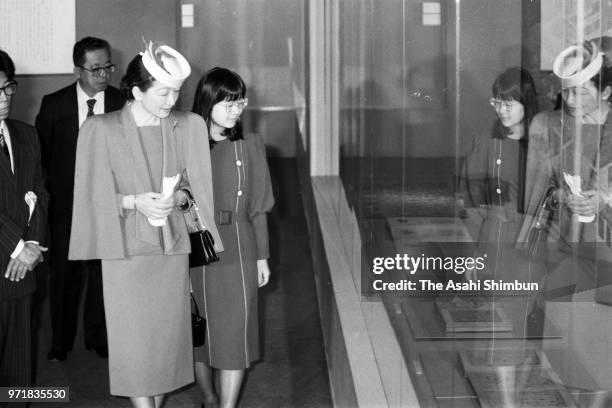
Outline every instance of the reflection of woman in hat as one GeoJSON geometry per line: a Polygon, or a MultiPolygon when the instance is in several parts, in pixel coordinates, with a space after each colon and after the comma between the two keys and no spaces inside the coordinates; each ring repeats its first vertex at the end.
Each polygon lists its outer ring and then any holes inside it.
{"type": "Polygon", "coordinates": [[[568,47],[557,56],[553,65],[554,74],[560,79],[562,87],[562,107],[561,111],[543,112],[535,117],[530,128],[530,142],[528,152],[526,186],[526,210],[528,214],[535,214],[538,204],[548,187],[554,187],[553,202],[555,209],[553,229],[561,258],[566,260],[556,270],[567,267],[565,272],[559,272],[557,276],[569,277],[570,281],[558,282],[569,292],[588,288],[589,283],[582,280],[595,259],[592,246],[582,244],[601,241],[602,233],[605,238],[605,223],[600,213],[610,201],[612,188],[608,177],[612,164],[612,116],[610,112],[610,98],[612,91],[612,72],[607,59],[592,42],[568,47]]]}
{"type": "Polygon", "coordinates": [[[135,407],[160,407],[165,394],[193,381],[188,269],[189,239],[182,213],[178,208],[185,205],[188,196],[181,190],[189,188],[199,207],[201,215],[214,237],[218,250],[222,250],[212,214],[212,186],[209,150],[204,121],[198,115],[172,111],[183,81],[190,73],[190,66],[181,54],[167,46],[154,47],[151,43],[148,49],[130,62],[121,84],[122,91],[129,102],[121,111],[91,117],[82,126],[78,140],[70,259],[102,259],[104,301],[108,328],[110,387],[111,394],[130,397],[135,407]]]}
{"type": "Polygon", "coordinates": [[[604,62],[604,56],[594,43],[586,42],[581,46],[573,46],[569,47],[559,54],[555,60],[553,68],[555,75],[561,79],[562,87],[562,106],[565,112],[576,119],[578,123],[604,124],[610,107],[611,80],[609,71],[604,62]]]}

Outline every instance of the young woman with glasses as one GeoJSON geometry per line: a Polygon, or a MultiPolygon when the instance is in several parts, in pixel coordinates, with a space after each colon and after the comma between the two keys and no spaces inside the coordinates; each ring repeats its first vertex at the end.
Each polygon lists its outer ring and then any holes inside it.
{"type": "Polygon", "coordinates": [[[207,266],[190,269],[192,285],[197,303],[204,306],[208,327],[205,345],[195,349],[195,366],[196,380],[204,396],[205,406],[235,407],[245,371],[259,356],[259,344],[257,298],[258,288],[267,284],[270,273],[267,260],[269,255],[267,222],[266,217],[274,202],[263,140],[258,134],[243,133],[240,117],[248,103],[245,84],[239,75],[227,69],[216,67],[204,74],[197,86],[192,110],[204,118],[210,135],[215,217],[215,221],[226,250],[220,256],[220,261],[207,266]],[[217,369],[219,390],[214,388],[213,372],[211,368],[217,369]]]}

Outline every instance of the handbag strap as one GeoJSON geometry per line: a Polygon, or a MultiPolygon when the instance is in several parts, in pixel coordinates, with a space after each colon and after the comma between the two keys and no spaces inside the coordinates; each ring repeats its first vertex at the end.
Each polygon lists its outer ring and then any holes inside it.
{"type": "Polygon", "coordinates": [[[551,203],[552,198],[554,193],[556,189],[554,186],[550,186],[542,197],[540,202],[538,205],[537,212],[535,217],[535,223],[537,228],[542,228],[543,224],[548,218],[551,209],[554,209],[551,203]]]}
{"type": "Polygon", "coordinates": [[[190,204],[194,209],[196,215],[195,220],[196,224],[197,224],[201,231],[206,231],[207,229],[202,220],[202,218],[199,212],[199,209],[196,202],[191,193],[188,189],[182,189],[182,190],[185,194],[190,204]]]}

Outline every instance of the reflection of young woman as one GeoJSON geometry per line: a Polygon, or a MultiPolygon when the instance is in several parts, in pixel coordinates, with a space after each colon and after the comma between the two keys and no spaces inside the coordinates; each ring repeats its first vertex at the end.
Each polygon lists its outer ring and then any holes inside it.
{"type": "Polygon", "coordinates": [[[495,265],[495,259],[500,259],[502,247],[491,250],[486,246],[507,243],[506,247],[512,247],[517,237],[523,206],[523,201],[529,124],[537,111],[537,101],[534,83],[529,73],[520,67],[511,67],[498,76],[491,87],[492,96],[489,101],[496,114],[496,119],[492,135],[479,136],[474,139],[470,150],[464,159],[460,181],[460,192],[466,211],[468,225],[472,226],[472,232],[478,231],[479,252],[489,254],[488,265],[495,265]]]}
{"type": "Polygon", "coordinates": [[[537,103],[534,83],[529,73],[522,68],[514,67],[508,69],[498,76],[491,87],[492,96],[489,101],[496,114],[496,119],[492,134],[474,138],[469,152],[464,159],[461,177],[461,190],[466,207],[489,206],[509,205],[516,212],[522,212],[522,197],[524,193],[524,175],[528,137],[528,127],[537,110],[537,103]]]}
{"type": "Polygon", "coordinates": [[[222,407],[232,407],[236,405],[245,370],[255,360],[259,359],[259,344],[257,302],[257,289],[268,282],[270,272],[267,261],[268,249],[267,213],[274,203],[263,141],[259,135],[243,133],[239,118],[247,104],[245,84],[238,74],[224,68],[214,68],[204,74],[197,87],[193,110],[204,118],[210,133],[214,199],[217,227],[223,240],[225,250],[218,262],[202,268],[192,268],[190,272],[194,293],[198,303],[204,306],[208,325],[206,345],[195,349],[195,365],[196,379],[205,398],[206,406],[217,406],[218,398],[214,388],[211,367],[218,368],[220,403],[222,407]]]}
{"type": "Polygon", "coordinates": [[[221,242],[213,222],[211,169],[208,142],[202,139],[206,132],[204,121],[197,115],[172,111],[183,81],[190,73],[189,64],[178,52],[167,46],[151,47],[146,52],[135,57],[129,64],[121,88],[129,102],[121,111],[90,117],[80,129],[77,149],[70,259],[102,259],[103,287],[108,333],[110,385],[111,394],[129,396],[135,407],[160,408],[165,394],[193,381],[188,270],[189,239],[182,213],[177,207],[186,201],[185,193],[179,190],[161,195],[163,177],[183,175],[182,186],[190,188],[217,243],[221,242]],[[165,219],[164,226],[151,225],[165,219]]]}

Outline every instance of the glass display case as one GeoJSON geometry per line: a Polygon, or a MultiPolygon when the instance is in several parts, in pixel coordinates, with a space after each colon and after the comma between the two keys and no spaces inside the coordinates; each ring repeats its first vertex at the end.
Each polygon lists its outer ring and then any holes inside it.
{"type": "MultiPolygon", "coordinates": [[[[610,137],[605,127],[612,122],[609,112],[612,84],[608,68],[612,39],[600,39],[612,35],[612,4],[605,0],[471,0],[437,1],[396,0],[380,1],[339,0],[334,7],[338,49],[332,62],[338,77],[339,170],[343,196],[359,227],[351,231],[338,222],[350,241],[358,242],[359,253],[348,257],[366,321],[383,304],[404,364],[421,407],[610,407],[612,343],[608,338],[612,321],[612,279],[609,187],[612,183],[610,137]],[[559,60],[558,55],[574,44],[573,59],[559,60]]],[[[376,354],[381,371],[400,371],[376,354]]],[[[367,328],[371,339],[379,335],[374,323],[367,328]]]]}

